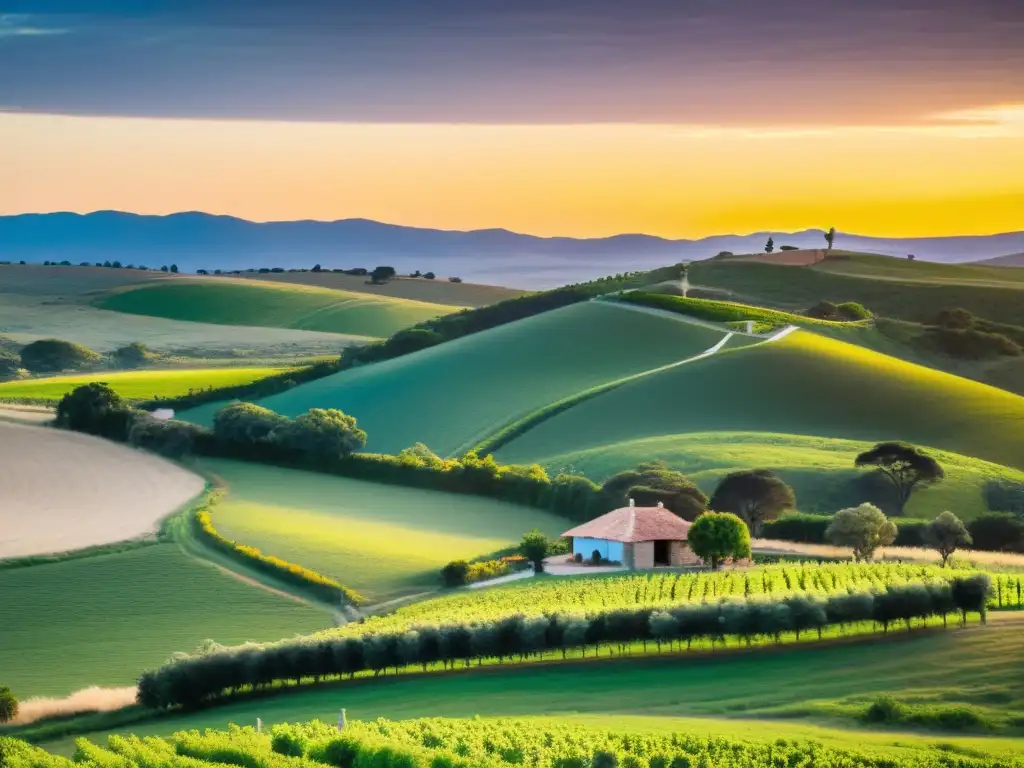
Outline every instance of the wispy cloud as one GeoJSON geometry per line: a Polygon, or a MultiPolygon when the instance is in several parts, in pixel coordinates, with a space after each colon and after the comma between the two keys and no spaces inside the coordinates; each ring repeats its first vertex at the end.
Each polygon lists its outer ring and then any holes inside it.
{"type": "Polygon", "coordinates": [[[47,36],[67,34],[70,30],[64,27],[54,26],[48,22],[46,17],[26,14],[0,14],[0,40],[12,38],[47,36]]]}

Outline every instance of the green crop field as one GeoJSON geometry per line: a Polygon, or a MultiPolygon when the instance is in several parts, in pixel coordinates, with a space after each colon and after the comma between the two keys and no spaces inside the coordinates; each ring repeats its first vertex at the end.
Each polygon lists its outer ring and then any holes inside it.
{"type": "Polygon", "coordinates": [[[802,311],[823,300],[838,303],[848,301],[858,302],[877,315],[919,322],[928,322],[942,309],[964,308],[979,316],[998,322],[1024,326],[1023,280],[1010,276],[1001,279],[1007,269],[977,267],[972,269],[984,270],[985,280],[966,282],[933,276],[941,265],[918,266],[921,262],[914,262],[912,267],[895,267],[889,262],[878,268],[873,266],[874,260],[882,257],[864,257],[858,256],[845,263],[826,261],[812,267],[796,267],[765,263],[723,260],[692,263],[689,268],[689,279],[693,286],[713,288],[730,292],[733,300],[770,306],[793,311],[802,311]],[[903,270],[912,270],[914,277],[903,276],[903,270]],[[845,275],[839,271],[844,269],[852,272],[845,275]]]}
{"type": "Polygon", "coordinates": [[[174,397],[186,394],[191,390],[246,384],[262,378],[280,373],[287,369],[268,367],[233,367],[229,368],[199,368],[106,372],[28,379],[0,383],[0,399],[28,399],[58,401],[63,395],[77,387],[92,382],[105,382],[123,397],[130,400],[144,400],[156,397],[174,397]]]}
{"type": "MultiPolygon", "coordinates": [[[[779,738],[813,739],[837,748],[879,750],[895,756],[946,745],[946,751],[1012,756],[1024,749],[1024,740],[891,729],[867,730],[856,717],[878,696],[887,693],[909,703],[968,707],[1001,723],[1024,712],[1024,644],[1019,643],[1020,616],[993,616],[987,627],[925,635],[899,635],[882,644],[862,642],[829,646],[783,647],[775,651],[592,660],[583,663],[488,668],[436,675],[397,676],[304,689],[264,698],[234,701],[203,711],[139,723],[113,732],[168,735],[181,729],[226,728],[229,723],[252,725],[258,716],[265,724],[315,719],[334,722],[341,706],[355,719],[437,717],[524,717],[635,732],[680,732],[765,742],[779,738]]],[[[68,738],[46,744],[47,748],[68,754],[74,748],[68,738]]],[[[96,730],[88,738],[102,740],[110,730],[96,730]]]]}
{"type": "Polygon", "coordinates": [[[730,351],[637,380],[578,405],[538,425],[497,452],[498,458],[507,463],[523,463],[638,439],[695,432],[752,431],[876,441],[898,439],[1024,469],[1024,397],[804,331],[798,331],[778,341],[730,351]]]}
{"type": "MultiPolygon", "coordinates": [[[[577,452],[546,457],[539,461],[552,474],[567,471],[583,474],[598,482],[645,461],[660,460],[686,475],[710,496],[720,479],[729,472],[754,468],[771,469],[794,488],[799,508],[806,512],[830,514],[844,507],[854,506],[864,501],[864,488],[857,480],[867,473],[852,466],[857,454],[871,447],[869,442],[786,434],[746,432],[699,432],[638,439],[588,448],[577,452]]],[[[1024,484],[1024,472],[1018,470],[949,452],[933,450],[932,454],[944,468],[947,476],[941,483],[917,490],[906,507],[906,517],[931,518],[945,510],[952,510],[962,519],[970,519],[987,510],[982,492],[988,482],[1001,480],[1024,484]]]]}
{"type": "Polygon", "coordinates": [[[439,569],[452,559],[471,559],[516,544],[525,532],[536,527],[555,537],[571,525],[563,519],[544,512],[485,498],[398,487],[307,472],[224,461],[205,461],[203,465],[228,484],[228,498],[214,510],[213,521],[220,532],[228,537],[333,577],[373,602],[439,587],[439,569]]]}
{"type": "Polygon", "coordinates": [[[175,544],[158,544],[126,552],[0,571],[0,669],[5,683],[23,698],[39,695],[63,695],[90,685],[116,686],[133,684],[142,670],[164,662],[174,652],[191,651],[208,638],[227,644],[278,639],[330,626],[329,614],[288,598],[242,582],[182,553],[175,544]]]}
{"type": "MultiPolygon", "coordinates": [[[[355,416],[368,435],[367,450],[392,453],[421,441],[443,456],[466,449],[497,428],[558,400],[594,386],[691,357],[714,345],[724,334],[680,320],[628,309],[608,303],[585,302],[518,321],[389,361],[352,369],[309,383],[264,400],[259,404],[293,417],[313,407],[335,407],[355,416]]],[[[182,418],[208,424],[218,404],[184,412],[182,418]]]]}
{"type": "Polygon", "coordinates": [[[375,338],[387,337],[405,327],[455,311],[456,307],[318,287],[220,278],[166,280],[113,292],[97,300],[95,306],[104,309],[133,314],[218,324],[259,326],[328,332],[375,338]]]}

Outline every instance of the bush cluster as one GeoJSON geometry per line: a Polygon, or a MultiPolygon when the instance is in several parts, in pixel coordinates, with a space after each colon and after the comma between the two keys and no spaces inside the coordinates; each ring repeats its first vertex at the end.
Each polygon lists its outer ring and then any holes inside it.
{"type": "Polygon", "coordinates": [[[451,561],[441,569],[442,583],[447,587],[456,587],[487,580],[511,573],[518,561],[509,558],[471,562],[463,560],[451,561]]]}
{"type": "Polygon", "coordinates": [[[750,600],[670,606],[662,609],[644,606],[585,614],[514,615],[488,620],[410,626],[404,630],[343,637],[313,637],[264,646],[244,646],[174,659],[157,670],[145,672],[139,679],[138,703],[151,708],[194,707],[243,689],[374,672],[440,663],[444,666],[492,658],[500,662],[521,660],[545,651],[563,652],[608,644],[624,646],[638,642],[680,646],[698,640],[724,643],[728,636],[749,643],[764,637],[781,643],[783,633],[820,633],[827,627],[873,622],[885,630],[902,621],[909,629],[913,620],[959,613],[965,620],[968,613],[984,614],[991,583],[986,575],[979,574],[939,583],[895,585],[883,592],[836,594],[826,598],[798,594],[779,600],[750,600]]]}
{"type": "Polygon", "coordinates": [[[257,548],[241,544],[225,537],[217,531],[213,524],[210,511],[223,494],[216,490],[195,510],[193,518],[194,529],[198,537],[214,548],[256,569],[308,590],[326,602],[341,604],[358,604],[364,599],[356,592],[323,575],[304,567],[264,553],[257,548]]]}
{"type": "MultiPolygon", "coordinates": [[[[790,513],[764,524],[760,533],[764,538],[814,544],[828,544],[824,533],[834,518],[830,515],[819,515],[800,513],[790,513]]],[[[930,521],[920,519],[906,518],[890,518],[898,530],[893,546],[920,547],[926,546],[924,532],[930,521]]]]}
{"type": "Polygon", "coordinates": [[[1019,356],[1024,354],[1024,327],[993,322],[976,316],[964,309],[941,310],[927,327],[926,343],[947,355],[962,359],[983,359],[1001,356],[1019,356]]]}

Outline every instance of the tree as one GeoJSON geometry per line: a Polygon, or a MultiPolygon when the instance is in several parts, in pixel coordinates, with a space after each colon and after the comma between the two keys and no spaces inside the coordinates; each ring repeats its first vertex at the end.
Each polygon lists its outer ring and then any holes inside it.
{"type": "Polygon", "coordinates": [[[112,354],[114,361],[119,365],[123,367],[136,367],[144,364],[150,357],[147,346],[140,342],[133,342],[115,350],[112,354]]]}
{"type": "Polygon", "coordinates": [[[1004,512],[992,512],[983,514],[971,521],[967,527],[973,541],[973,546],[977,549],[993,551],[1011,551],[1020,552],[1024,551],[1024,520],[1010,513],[1004,512]]]}
{"type": "Polygon", "coordinates": [[[314,265],[311,271],[315,273],[318,273],[322,271],[322,267],[319,263],[314,265]]]}
{"type": "Polygon", "coordinates": [[[133,422],[135,413],[127,403],[105,383],[93,382],[79,387],[64,395],[58,404],[56,412],[56,425],[72,430],[106,437],[122,441],[126,440],[133,422]]]}
{"type": "Polygon", "coordinates": [[[249,403],[236,402],[222,408],[215,413],[213,420],[213,430],[216,437],[227,441],[248,444],[266,443],[271,440],[275,430],[280,429],[289,423],[289,419],[269,409],[249,403]]]}
{"type": "Polygon", "coordinates": [[[907,258],[912,261],[916,258],[914,254],[908,254],[907,258]]]}
{"type": "Polygon", "coordinates": [[[625,505],[631,497],[641,506],[655,506],[659,500],[675,514],[686,520],[695,520],[707,507],[708,499],[699,488],[681,473],[670,469],[664,462],[654,461],[639,464],[635,469],[619,472],[604,482],[603,490],[613,504],[625,505]]]}
{"type": "Polygon", "coordinates": [[[434,280],[436,277],[435,273],[431,272],[428,272],[424,273],[423,277],[428,280],[434,280]]]}
{"type": "Polygon", "coordinates": [[[20,354],[22,366],[33,373],[54,373],[83,366],[99,359],[100,355],[85,347],[74,343],[58,339],[40,339],[29,344],[21,349],[20,354]]]}
{"type": "Polygon", "coordinates": [[[167,265],[163,265],[162,267],[161,265],[160,271],[164,273],[168,273],[169,269],[167,265]]]}
{"type": "Polygon", "coordinates": [[[356,418],[336,409],[325,409],[313,408],[295,419],[280,426],[274,430],[271,439],[278,444],[287,448],[312,455],[339,458],[347,456],[366,445],[366,432],[358,428],[356,418]]]}
{"type": "Polygon", "coordinates": [[[952,513],[948,511],[944,511],[926,526],[924,532],[924,540],[927,545],[937,551],[942,559],[942,566],[946,567],[950,556],[960,547],[972,544],[972,538],[963,522],[952,513]]]}
{"type": "Polygon", "coordinates": [[[547,555],[549,544],[548,538],[544,534],[538,530],[534,529],[523,536],[519,548],[521,553],[526,559],[532,563],[535,573],[542,573],[544,569],[544,559],[547,555]]]}
{"type": "Polygon", "coordinates": [[[751,557],[750,533],[746,525],[739,517],[731,513],[709,512],[699,516],[688,531],[688,543],[695,554],[716,569],[726,560],[751,557]]]}
{"type": "Polygon", "coordinates": [[[12,721],[17,716],[19,709],[18,700],[9,688],[5,686],[0,686],[0,723],[7,723],[12,721]]]}
{"type": "Polygon", "coordinates": [[[855,461],[855,467],[876,467],[893,484],[896,494],[896,515],[902,515],[907,502],[915,489],[939,482],[944,478],[944,471],[937,461],[914,446],[903,442],[884,442],[876,445],[871,449],[858,455],[855,461]]]}
{"type": "Polygon", "coordinates": [[[831,251],[833,247],[836,231],[834,227],[830,227],[830,228],[825,234],[824,232],[824,237],[827,243],[827,251],[831,251]]]}
{"type": "Polygon", "coordinates": [[[377,266],[370,274],[370,278],[373,283],[385,283],[396,276],[396,271],[393,267],[387,266],[377,266]]]}
{"type": "Polygon", "coordinates": [[[796,502],[794,490],[769,470],[757,469],[758,470],[740,471],[727,474],[719,483],[708,505],[713,511],[733,513],[743,520],[754,537],[759,536],[764,523],[778,518],[784,510],[795,508],[796,502]]]}
{"type": "Polygon", "coordinates": [[[844,509],[837,512],[825,533],[826,539],[836,546],[851,547],[856,561],[867,561],[871,559],[878,548],[892,544],[897,534],[897,527],[875,506],[865,502],[857,507],[844,509]]]}
{"type": "Polygon", "coordinates": [[[774,244],[773,237],[769,236],[764,249],[766,253],[772,253],[774,250],[774,244]]]}
{"type": "Polygon", "coordinates": [[[178,266],[175,264],[171,264],[170,267],[170,272],[175,274],[179,272],[178,266]]]}

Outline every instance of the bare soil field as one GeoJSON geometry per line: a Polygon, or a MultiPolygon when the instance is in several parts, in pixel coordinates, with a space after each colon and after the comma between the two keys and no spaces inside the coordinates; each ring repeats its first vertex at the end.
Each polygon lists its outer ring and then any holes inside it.
{"type": "Polygon", "coordinates": [[[764,253],[738,257],[733,260],[776,264],[790,266],[809,266],[822,261],[826,258],[826,251],[822,249],[805,249],[807,250],[779,251],[771,253],[764,253]]]}
{"type": "Polygon", "coordinates": [[[203,479],[159,457],[90,436],[0,420],[0,486],[3,490],[3,504],[0,508],[0,558],[60,552],[129,539],[154,532],[160,521],[203,491],[203,479]]]}

